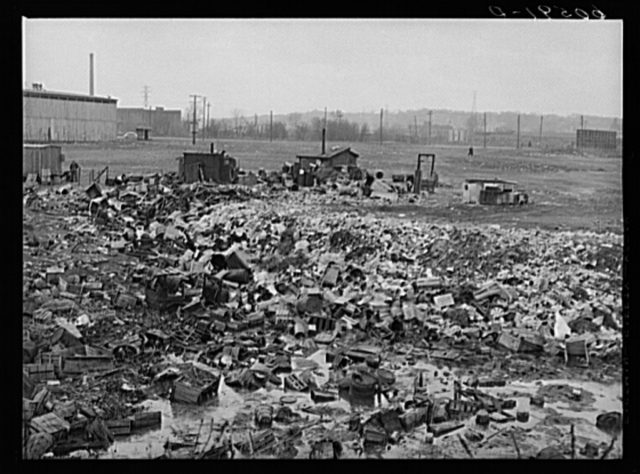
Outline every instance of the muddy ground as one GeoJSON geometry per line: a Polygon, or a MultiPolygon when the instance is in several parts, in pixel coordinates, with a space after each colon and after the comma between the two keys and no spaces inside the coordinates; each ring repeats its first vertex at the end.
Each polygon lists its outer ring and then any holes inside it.
{"type": "MultiPolygon", "coordinates": [[[[393,143],[385,143],[381,146],[375,143],[329,143],[328,145],[351,145],[360,154],[359,165],[370,170],[383,170],[386,180],[393,174],[414,173],[418,153],[436,153],[436,169],[442,186],[434,194],[414,205],[403,202],[393,206],[373,203],[367,212],[378,212],[428,220],[501,224],[552,229],[582,229],[622,233],[623,224],[622,201],[622,160],[620,156],[554,150],[491,148],[475,147],[474,157],[467,157],[468,148],[461,146],[434,146],[393,143]],[[532,205],[516,208],[461,205],[461,186],[465,178],[495,178],[516,181],[529,195],[532,205]]],[[[67,163],[74,159],[82,166],[84,179],[88,178],[88,170],[95,168],[96,172],[108,165],[111,176],[123,173],[148,173],[177,171],[177,157],[189,149],[207,150],[211,141],[239,160],[239,166],[247,170],[280,170],[284,162],[294,162],[296,154],[318,152],[319,145],[312,142],[273,142],[253,140],[216,140],[198,141],[194,148],[188,139],[166,139],[158,138],[149,142],[115,142],[104,144],[69,144],[64,147],[67,163]]]]}

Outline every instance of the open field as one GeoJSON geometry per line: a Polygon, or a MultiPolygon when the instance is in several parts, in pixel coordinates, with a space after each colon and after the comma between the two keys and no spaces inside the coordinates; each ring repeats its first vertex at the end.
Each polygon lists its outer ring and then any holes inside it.
{"type": "MultiPolygon", "coordinates": [[[[531,227],[622,231],[622,158],[543,152],[532,148],[517,150],[505,148],[475,148],[475,156],[467,157],[467,147],[441,146],[435,147],[398,143],[358,143],[353,146],[361,155],[359,165],[371,170],[382,169],[388,178],[393,173],[413,173],[418,152],[436,152],[436,170],[444,187],[438,188],[435,194],[421,201],[419,205],[401,204],[374,206],[369,210],[440,221],[482,222],[531,227]],[[519,208],[507,207],[467,206],[460,203],[461,184],[465,178],[496,177],[516,181],[528,193],[533,204],[519,208]]],[[[176,158],[189,149],[207,150],[210,142],[199,141],[194,148],[188,139],[158,139],[147,142],[115,142],[103,144],[72,144],[63,146],[67,161],[75,160],[82,166],[84,179],[89,169],[100,169],[108,165],[111,175],[126,173],[168,172],[177,170],[176,158]]],[[[278,170],[285,161],[293,162],[297,153],[319,152],[320,144],[313,142],[234,140],[216,140],[216,147],[237,158],[241,167],[248,170],[278,170]]]]}

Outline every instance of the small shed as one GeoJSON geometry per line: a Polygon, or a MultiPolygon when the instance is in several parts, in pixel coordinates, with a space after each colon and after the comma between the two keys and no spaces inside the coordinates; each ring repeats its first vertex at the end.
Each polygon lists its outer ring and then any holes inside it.
{"type": "Polygon", "coordinates": [[[48,174],[52,176],[58,176],[62,175],[62,164],[64,161],[64,156],[62,152],[61,146],[45,144],[23,144],[23,178],[29,174],[43,176],[43,170],[48,170],[48,174]]]}
{"type": "Polygon", "coordinates": [[[207,153],[199,152],[184,152],[183,156],[178,158],[179,162],[178,171],[179,176],[185,183],[189,183],[199,181],[211,181],[222,184],[236,182],[238,175],[237,160],[227,154],[224,152],[207,153]]]}
{"type": "Polygon", "coordinates": [[[313,164],[319,163],[321,167],[338,168],[345,166],[349,168],[357,166],[357,158],[359,157],[359,153],[349,147],[342,147],[326,153],[305,155],[296,155],[301,168],[308,169],[313,164]]]}
{"type": "Polygon", "coordinates": [[[137,126],[136,129],[137,140],[149,141],[149,135],[150,137],[151,128],[146,126],[137,126]]]}
{"type": "Polygon", "coordinates": [[[502,180],[497,179],[466,179],[462,185],[463,199],[463,203],[482,204],[519,204],[526,201],[526,194],[516,192],[516,182],[502,180]]]}

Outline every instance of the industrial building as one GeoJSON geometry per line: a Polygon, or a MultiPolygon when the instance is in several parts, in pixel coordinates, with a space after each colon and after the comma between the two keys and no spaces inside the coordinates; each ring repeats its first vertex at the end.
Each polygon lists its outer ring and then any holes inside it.
{"type": "Polygon", "coordinates": [[[117,131],[119,135],[142,128],[148,128],[151,136],[173,137],[186,136],[187,132],[182,123],[180,110],[166,110],[160,106],[153,109],[137,108],[117,108],[117,131]]]}
{"type": "Polygon", "coordinates": [[[616,149],[617,143],[617,135],[616,131],[597,130],[587,129],[578,129],[576,132],[576,143],[578,148],[616,149]]]}
{"type": "Polygon", "coordinates": [[[33,89],[23,89],[23,141],[31,143],[60,142],[92,142],[112,140],[116,139],[116,115],[117,99],[113,98],[43,90],[40,86],[36,85],[33,89]]]}

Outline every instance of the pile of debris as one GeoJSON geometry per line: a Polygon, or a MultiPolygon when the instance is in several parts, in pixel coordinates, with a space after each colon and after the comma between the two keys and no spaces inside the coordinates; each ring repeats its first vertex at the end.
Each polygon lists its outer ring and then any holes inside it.
{"type": "MultiPolygon", "coordinates": [[[[161,412],[144,412],[138,402],[158,396],[179,404],[206,405],[226,388],[242,394],[275,389],[306,394],[314,404],[305,411],[318,415],[318,407],[341,399],[371,407],[364,418],[350,418],[343,428],[369,446],[383,446],[424,424],[431,439],[456,430],[475,414],[478,425],[527,415],[506,413],[514,405],[479,389],[508,378],[524,380],[615,367],[620,358],[622,315],[621,288],[622,238],[615,235],[430,224],[323,211],[323,196],[313,193],[289,193],[263,186],[252,187],[179,184],[169,175],[153,183],[127,183],[108,188],[92,185],[86,192],[71,186],[28,191],[24,198],[23,381],[25,456],[31,458],[108,447],[115,437],[162,425],[161,412]],[[413,366],[419,360],[437,361],[464,368],[491,369],[486,379],[457,380],[450,399],[435,398],[423,374],[411,375],[413,390],[400,390],[398,357],[413,366]],[[394,407],[381,409],[383,398],[394,407]]],[[[205,458],[229,456],[235,450],[252,456],[273,451],[283,455],[308,427],[293,425],[274,438],[272,422],[291,424],[301,416],[285,404],[275,413],[258,406],[254,426],[263,431],[237,443],[220,444],[202,453],[205,458]]],[[[312,457],[341,457],[341,441],[324,438],[312,445],[312,457]]]]}

